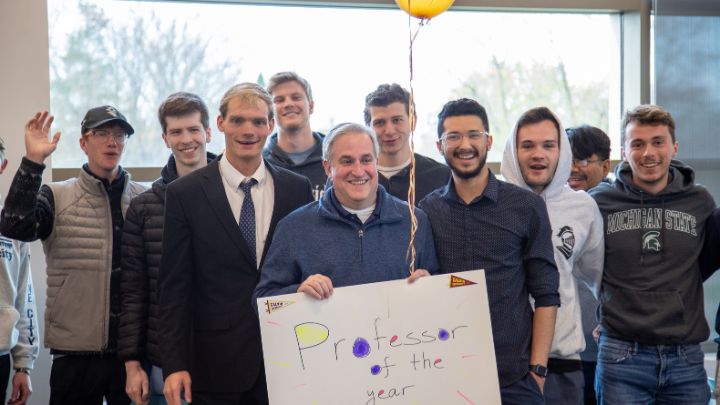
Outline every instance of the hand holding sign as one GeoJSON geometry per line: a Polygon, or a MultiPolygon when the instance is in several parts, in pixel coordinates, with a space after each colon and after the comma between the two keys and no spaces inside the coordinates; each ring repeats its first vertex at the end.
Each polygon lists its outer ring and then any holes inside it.
{"type": "Polygon", "coordinates": [[[330,299],[318,301],[302,293],[258,299],[260,314],[270,402],[278,405],[299,403],[376,405],[385,403],[452,404],[500,403],[499,391],[483,271],[420,278],[411,284],[402,280],[340,288],[336,288],[330,299]]]}

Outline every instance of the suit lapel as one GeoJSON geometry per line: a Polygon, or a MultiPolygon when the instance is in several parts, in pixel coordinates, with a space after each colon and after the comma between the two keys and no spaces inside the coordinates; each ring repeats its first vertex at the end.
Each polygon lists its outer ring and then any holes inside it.
{"type": "Polygon", "coordinates": [[[201,184],[208,200],[209,205],[214,212],[234,243],[238,248],[243,256],[247,258],[249,262],[252,262],[252,256],[250,250],[241,233],[236,219],[229,204],[221,176],[219,170],[219,159],[209,164],[204,176],[205,181],[201,184]]]}
{"type": "Polygon", "coordinates": [[[283,196],[287,197],[288,190],[285,186],[285,177],[274,167],[270,164],[266,163],[266,167],[273,180],[274,187],[273,209],[269,228],[260,263],[263,263],[268,250],[271,244],[275,229],[279,220],[285,216],[286,204],[283,204],[283,196]]]}

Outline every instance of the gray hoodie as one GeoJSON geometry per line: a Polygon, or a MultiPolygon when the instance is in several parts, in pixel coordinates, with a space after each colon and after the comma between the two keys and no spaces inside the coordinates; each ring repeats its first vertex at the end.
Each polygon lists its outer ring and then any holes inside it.
{"type": "MultiPolygon", "coordinates": [[[[558,309],[555,332],[549,357],[561,359],[580,359],[580,353],[585,349],[585,340],[582,326],[580,302],[578,296],[578,288],[591,288],[596,294],[602,277],[604,250],[602,220],[597,206],[591,197],[584,192],[572,190],[566,183],[571,171],[572,153],[567,136],[561,126],[560,131],[560,155],[556,171],[550,183],[540,194],[546,203],[552,229],[552,244],[554,248],[554,256],[560,275],[559,289],[561,305],[558,309]],[[586,284],[578,287],[578,281],[586,284]]],[[[501,172],[507,181],[525,189],[532,190],[523,178],[517,158],[517,127],[514,127],[506,144],[501,165],[501,172]]]]}
{"type": "Polygon", "coordinates": [[[704,316],[702,281],[698,261],[705,235],[705,224],[715,205],[712,197],[704,187],[694,184],[694,171],[680,161],[672,160],[668,185],[657,195],[648,194],[633,184],[631,168],[626,161],[616,167],[616,181],[611,184],[602,183],[590,192],[598,204],[604,220],[606,255],[601,297],[601,323],[603,332],[613,337],[648,345],[700,343],[709,337],[709,329],[704,316]]]}

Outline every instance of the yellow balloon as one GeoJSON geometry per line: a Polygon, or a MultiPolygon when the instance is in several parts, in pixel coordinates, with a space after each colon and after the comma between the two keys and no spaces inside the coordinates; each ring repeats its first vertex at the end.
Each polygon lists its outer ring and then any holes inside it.
{"type": "Polygon", "coordinates": [[[414,17],[422,19],[429,19],[435,17],[448,9],[453,4],[454,0],[395,0],[396,4],[403,10],[414,17]]]}

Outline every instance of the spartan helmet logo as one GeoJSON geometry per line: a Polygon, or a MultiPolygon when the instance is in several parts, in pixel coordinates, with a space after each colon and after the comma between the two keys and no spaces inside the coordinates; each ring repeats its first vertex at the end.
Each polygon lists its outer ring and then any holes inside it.
{"type": "Polygon", "coordinates": [[[562,245],[556,247],[563,255],[566,259],[570,258],[573,252],[575,241],[573,230],[570,226],[563,226],[559,231],[557,235],[560,239],[562,243],[562,245]]]}
{"type": "Polygon", "coordinates": [[[118,116],[118,112],[117,111],[114,107],[109,106],[106,108],[106,112],[110,115],[114,117],[116,117],[118,116]]]}
{"type": "Polygon", "coordinates": [[[660,231],[648,231],[643,235],[642,240],[642,244],[643,250],[648,251],[653,251],[658,252],[662,249],[662,245],[659,238],[660,234],[660,231]]]}

